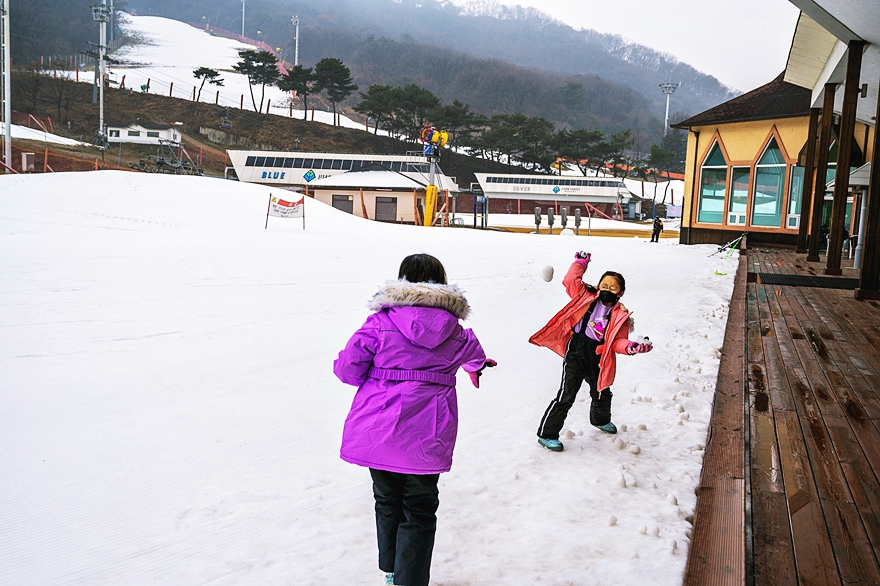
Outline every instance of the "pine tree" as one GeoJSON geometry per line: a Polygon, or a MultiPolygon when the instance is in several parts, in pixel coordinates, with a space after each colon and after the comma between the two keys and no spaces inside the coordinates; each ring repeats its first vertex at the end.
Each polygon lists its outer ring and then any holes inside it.
{"type": "Polygon", "coordinates": [[[359,87],[353,82],[349,68],[345,66],[341,60],[327,57],[317,62],[315,66],[315,88],[319,91],[326,91],[329,101],[333,104],[334,124],[336,126],[336,104],[348,98],[359,87]]]}
{"type": "Polygon", "coordinates": [[[265,85],[274,85],[280,77],[280,73],[277,67],[277,59],[273,54],[267,51],[258,51],[247,49],[238,52],[242,60],[231,68],[247,76],[249,81],[250,91],[255,111],[262,112],[265,95],[265,85]],[[261,101],[258,109],[253,94],[254,85],[262,85],[261,101]]]}
{"type": "Polygon", "coordinates": [[[202,79],[196,99],[197,103],[200,99],[200,95],[204,85],[205,85],[206,81],[211,84],[218,86],[224,86],[224,80],[219,77],[219,71],[205,67],[200,67],[193,71],[193,76],[198,79],[202,79]]]}
{"type": "Polygon", "coordinates": [[[315,75],[312,68],[307,68],[301,65],[296,65],[280,78],[277,83],[278,87],[284,91],[291,91],[295,92],[297,96],[303,98],[304,120],[307,118],[307,99],[310,94],[314,92],[315,75]]]}

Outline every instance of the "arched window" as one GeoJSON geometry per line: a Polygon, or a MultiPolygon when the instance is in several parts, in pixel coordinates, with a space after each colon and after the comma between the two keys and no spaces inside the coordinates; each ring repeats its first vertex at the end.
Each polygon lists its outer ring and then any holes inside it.
{"type": "Polygon", "coordinates": [[[701,169],[701,176],[697,217],[697,222],[722,224],[724,219],[724,207],[727,179],[727,163],[719,146],[716,141],[705,160],[701,169]]]}
{"type": "Polygon", "coordinates": [[[775,138],[771,138],[756,166],[751,225],[766,227],[781,227],[785,188],[786,164],[775,138]]]}

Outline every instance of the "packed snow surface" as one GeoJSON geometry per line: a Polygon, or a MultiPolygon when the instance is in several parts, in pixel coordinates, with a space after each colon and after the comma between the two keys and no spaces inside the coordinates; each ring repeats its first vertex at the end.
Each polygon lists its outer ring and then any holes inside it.
{"type": "Polygon", "coordinates": [[[474,312],[468,323],[498,366],[485,374],[479,391],[459,373],[460,430],[452,471],[442,475],[432,585],[680,585],[689,547],[692,516],[736,261],[712,255],[716,246],[680,246],[673,240],[522,234],[381,224],[357,218],[309,199],[304,220],[271,218],[264,230],[270,188],[214,179],[101,171],[0,177],[0,461],[0,583],[13,585],[202,584],[380,585],[369,472],[338,459],[342,426],[355,390],[332,376],[332,360],[369,314],[365,304],[408,254],[427,251],[443,261],[451,281],[464,288],[474,312]],[[544,282],[545,267],[565,271],[578,249],[593,253],[587,281],[612,268],[626,276],[625,305],[634,312],[635,335],[648,335],[655,345],[651,354],[619,358],[612,405],[618,436],[603,434],[588,424],[589,401],[576,402],[566,423],[563,453],[551,453],[536,444],[536,427],[561,378],[561,358],[526,341],[568,300],[559,278],[544,282]]]}
{"type": "MultiPolygon", "coordinates": [[[[12,124],[11,129],[11,134],[12,138],[72,146],[85,145],[86,143],[64,137],[41,130],[19,125],[12,124]]],[[[5,124],[0,121],[0,134],[5,133],[5,124]]]]}

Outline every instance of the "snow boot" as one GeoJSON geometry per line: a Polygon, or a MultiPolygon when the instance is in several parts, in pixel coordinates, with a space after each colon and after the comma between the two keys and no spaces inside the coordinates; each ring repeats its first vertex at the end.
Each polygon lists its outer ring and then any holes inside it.
{"type": "Polygon", "coordinates": [[[385,580],[384,584],[387,586],[394,586],[394,574],[392,573],[386,573],[385,576],[385,580]]]}
{"type": "Polygon", "coordinates": [[[610,422],[609,423],[595,427],[600,430],[607,433],[612,434],[617,434],[617,429],[614,423],[610,422]]]}
{"type": "Polygon", "coordinates": [[[560,452],[564,450],[564,445],[557,439],[547,439],[538,437],[538,443],[545,448],[551,451],[560,452]]]}

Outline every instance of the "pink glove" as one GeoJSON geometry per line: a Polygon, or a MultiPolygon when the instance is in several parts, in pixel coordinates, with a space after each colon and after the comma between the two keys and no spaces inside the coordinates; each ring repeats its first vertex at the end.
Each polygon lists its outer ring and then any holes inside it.
{"type": "Polygon", "coordinates": [[[482,367],[478,370],[473,372],[467,372],[475,388],[479,388],[479,379],[482,375],[482,371],[486,368],[496,367],[497,363],[494,359],[487,358],[484,363],[482,367]]]}
{"type": "Polygon", "coordinates": [[[649,352],[653,349],[653,345],[649,338],[640,336],[635,342],[630,342],[627,347],[627,352],[629,355],[642,354],[649,352]]]}
{"type": "Polygon", "coordinates": [[[586,268],[589,263],[591,258],[591,254],[583,251],[575,252],[575,262],[582,265],[586,268]]]}

